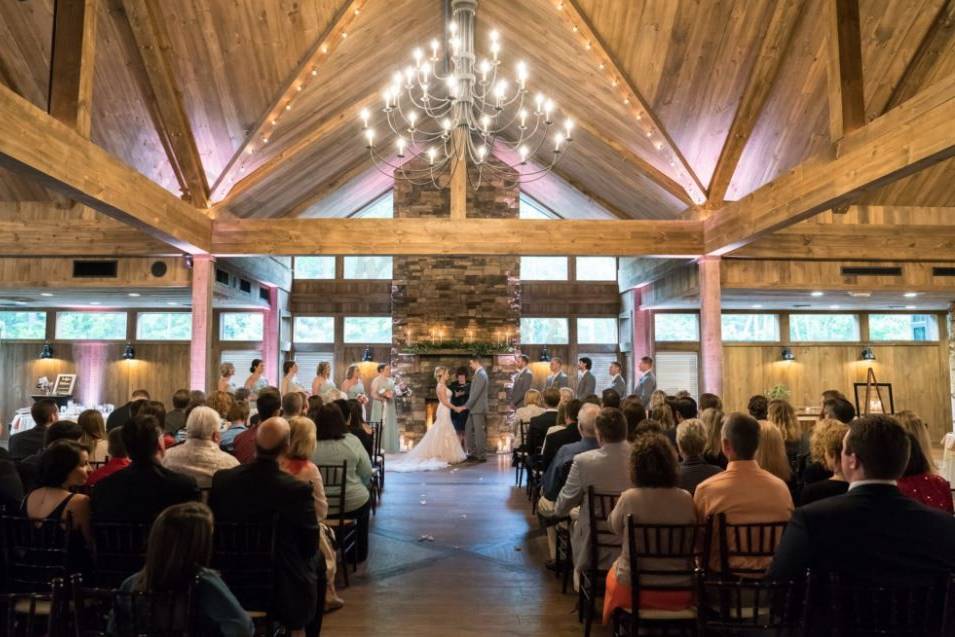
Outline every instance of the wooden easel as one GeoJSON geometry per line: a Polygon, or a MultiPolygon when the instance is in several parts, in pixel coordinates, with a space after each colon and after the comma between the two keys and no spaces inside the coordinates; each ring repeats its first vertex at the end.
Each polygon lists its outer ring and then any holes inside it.
{"type": "Polygon", "coordinates": [[[870,397],[873,391],[874,391],[881,407],[880,413],[885,414],[890,412],[886,410],[880,388],[878,387],[874,369],[870,367],[867,372],[866,387],[865,393],[864,408],[863,415],[870,415],[870,397]]]}

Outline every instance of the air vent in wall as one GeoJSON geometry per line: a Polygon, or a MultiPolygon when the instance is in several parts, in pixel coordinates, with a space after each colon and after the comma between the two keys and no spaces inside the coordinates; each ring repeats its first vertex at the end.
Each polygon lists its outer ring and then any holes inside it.
{"type": "Polygon", "coordinates": [[[260,287],[259,290],[259,294],[260,298],[266,301],[270,300],[269,290],[268,289],[264,287],[260,287]]]}
{"type": "Polygon", "coordinates": [[[252,287],[251,282],[240,278],[239,283],[239,288],[242,292],[246,293],[251,294],[252,287]]]}
{"type": "Polygon", "coordinates": [[[229,277],[229,273],[223,270],[217,268],[215,272],[216,282],[225,285],[229,285],[230,278],[229,277]]]}
{"type": "Polygon", "coordinates": [[[117,260],[86,260],[84,261],[73,261],[73,278],[117,278],[117,260]]]}
{"type": "Polygon", "coordinates": [[[933,267],[933,276],[938,277],[955,277],[955,267],[933,267]]]}
{"type": "Polygon", "coordinates": [[[842,267],[841,272],[843,276],[901,276],[902,272],[902,267],[896,267],[860,266],[853,266],[851,267],[842,267]]]}

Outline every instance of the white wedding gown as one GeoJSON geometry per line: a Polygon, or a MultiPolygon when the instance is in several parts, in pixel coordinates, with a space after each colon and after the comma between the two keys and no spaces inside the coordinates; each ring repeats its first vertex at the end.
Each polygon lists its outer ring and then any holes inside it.
{"type": "MultiPolygon", "coordinates": [[[[391,471],[407,472],[439,470],[464,461],[466,457],[452,423],[450,409],[442,402],[438,406],[433,424],[414,448],[403,456],[387,463],[386,468],[391,471]]],[[[437,387],[438,395],[448,400],[448,389],[442,384],[437,387]]]]}

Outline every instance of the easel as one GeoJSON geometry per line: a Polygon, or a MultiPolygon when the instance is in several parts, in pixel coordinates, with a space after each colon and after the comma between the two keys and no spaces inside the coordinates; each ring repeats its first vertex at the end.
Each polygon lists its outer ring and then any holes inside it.
{"type": "Polygon", "coordinates": [[[867,372],[866,387],[865,393],[864,408],[863,415],[870,415],[870,397],[873,391],[878,399],[878,403],[881,411],[875,412],[884,414],[889,413],[885,407],[881,391],[877,383],[874,369],[870,367],[867,372]]]}

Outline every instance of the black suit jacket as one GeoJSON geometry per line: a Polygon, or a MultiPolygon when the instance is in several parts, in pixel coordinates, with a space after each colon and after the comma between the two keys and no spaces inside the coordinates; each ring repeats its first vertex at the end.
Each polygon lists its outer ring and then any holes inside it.
{"type": "Polygon", "coordinates": [[[556,424],[557,411],[547,411],[531,419],[527,433],[527,448],[529,453],[534,454],[540,453],[541,448],[544,442],[548,429],[556,424]]]}
{"type": "Polygon", "coordinates": [[[131,402],[127,402],[127,403],[115,409],[108,415],[106,423],[107,432],[115,428],[120,427],[126,423],[131,417],[131,402]]]}
{"type": "Polygon", "coordinates": [[[46,430],[46,426],[36,426],[28,430],[16,434],[9,438],[9,456],[16,461],[22,460],[30,456],[39,452],[43,449],[46,430]]]}
{"type": "Polygon", "coordinates": [[[565,445],[582,440],[577,423],[572,423],[563,429],[546,436],[543,455],[543,467],[545,471],[550,465],[560,448],[565,445]]]}
{"type": "Polygon", "coordinates": [[[91,509],[93,522],[101,521],[151,523],[164,509],[171,505],[200,499],[200,492],[194,478],[171,471],[156,462],[144,463],[135,463],[105,478],[96,484],[91,493],[91,509]]]}

